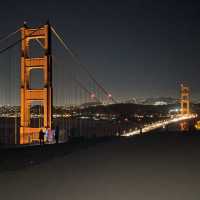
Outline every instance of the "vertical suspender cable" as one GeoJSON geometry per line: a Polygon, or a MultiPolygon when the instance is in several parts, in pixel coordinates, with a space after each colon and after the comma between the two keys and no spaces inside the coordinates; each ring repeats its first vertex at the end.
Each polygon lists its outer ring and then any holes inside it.
{"type": "Polygon", "coordinates": [[[81,63],[77,57],[72,51],[66,44],[64,41],[52,26],[51,25],[51,29],[52,31],[56,37],[60,42],[66,51],[67,52],[68,52],[76,63],[84,69],[84,70],[95,83],[102,91],[105,95],[111,99],[114,103],[117,103],[117,101],[111,96],[110,95],[106,90],[93,76],[89,71],[86,66],[81,63]]]}

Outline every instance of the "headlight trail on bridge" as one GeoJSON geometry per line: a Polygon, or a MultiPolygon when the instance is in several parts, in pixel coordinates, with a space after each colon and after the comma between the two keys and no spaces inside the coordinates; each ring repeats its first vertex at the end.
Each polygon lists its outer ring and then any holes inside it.
{"type": "MultiPolygon", "coordinates": [[[[181,121],[192,119],[197,117],[197,115],[195,114],[190,114],[186,115],[183,115],[185,116],[179,115],[171,119],[166,120],[157,122],[154,123],[149,125],[144,125],[146,126],[142,128],[142,133],[146,133],[165,126],[171,124],[181,121]]],[[[141,130],[139,129],[123,134],[122,136],[128,137],[131,136],[135,135],[140,134],[141,130]]]]}

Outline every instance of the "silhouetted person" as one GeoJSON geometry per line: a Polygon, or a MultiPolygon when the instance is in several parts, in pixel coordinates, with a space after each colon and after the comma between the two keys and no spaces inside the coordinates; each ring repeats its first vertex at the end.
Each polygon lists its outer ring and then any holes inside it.
{"type": "Polygon", "coordinates": [[[188,132],[191,133],[193,132],[193,126],[191,122],[189,125],[188,132]]]}
{"type": "Polygon", "coordinates": [[[140,129],[140,133],[142,136],[143,132],[142,127],[140,127],[139,131],[140,129]]]}
{"type": "Polygon", "coordinates": [[[55,136],[56,144],[58,144],[59,140],[59,128],[60,127],[56,126],[55,131],[55,136]]]}
{"type": "Polygon", "coordinates": [[[41,145],[43,144],[44,146],[44,133],[42,129],[41,129],[39,133],[40,146],[41,145]]]}
{"type": "Polygon", "coordinates": [[[169,125],[166,125],[166,131],[168,134],[169,129],[169,125]]]}

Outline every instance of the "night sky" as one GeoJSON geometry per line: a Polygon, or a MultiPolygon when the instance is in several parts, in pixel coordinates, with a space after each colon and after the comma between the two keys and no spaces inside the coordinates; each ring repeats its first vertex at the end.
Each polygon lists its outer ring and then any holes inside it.
{"type": "MultiPolygon", "coordinates": [[[[200,54],[200,3],[197,1],[155,0],[107,1],[91,1],[83,0],[75,1],[26,1],[22,0],[20,1],[7,1],[1,2],[0,13],[0,36],[13,31],[18,27],[26,20],[30,26],[40,25],[49,19],[51,23],[63,37],[67,43],[76,53],[80,58],[81,62],[85,64],[99,82],[103,84],[117,99],[136,97],[170,96],[175,97],[179,97],[179,86],[182,82],[188,84],[192,91],[192,98],[200,98],[199,84],[200,54]]],[[[75,70],[70,64],[68,57],[64,57],[64,61],[69,71],[75,70]]],[[[63,50],[56,45],[52,47],[58,55],[64,55],[63,50]]],[[[2,63],[5,56],[0,55],[0,62],[2,63]]],[[[1,77],[4,73],[4,67],[1,66],[1,77]]]]}

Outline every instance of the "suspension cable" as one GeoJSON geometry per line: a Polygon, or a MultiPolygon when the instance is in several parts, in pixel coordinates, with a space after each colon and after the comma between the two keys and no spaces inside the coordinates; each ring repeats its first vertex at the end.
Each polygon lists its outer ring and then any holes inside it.
{"type": "Polygon", "coordinates": [[[0,37],[0,43],[1,43],[7,40],[16,34],[20,31],[20,28],[15,31],[11,33],[4,36],[0,37]]]}
{"type": "Polygon", "coordinates": [[[19,39],[10,45],[4,48],[0,49],[0,54],[4,53],[5,52],[11,48],[15,46],[19,43],[23,41],[28,37],[32,36],[37,30],[38,32],[38,28],[39,30],[42,26],[43,25],[40,26],[36,29],[33,31],[32,32],[29,36],[25,36],[25,37],[19,39]]]}
{"type": "Polygon", "coordinates": [[[66,51],[70,54],[76,63],[84,69],[89,76],[96,84],[103,92],[105,94],[106,94],[107,97],[111,98],[111,99],[114,103],[118,103],[117,102],[106,90],[94,77],[91,73],[87,68],[86,66],[81,63],[79,59],[73,52],[69,47],[70,46],[67,46],[63,39],[59,35],[53,27],[51,25],[51,29],[53,33],[62,45],[66,51]]]}
{"type": "Polygon", "coordinates": [[[90,99],[93,98],[94,98],[99,102],[100,102],[99,98],[87,88],[85,88],[87,87],[82,84],[84,83],[82,83],[77,79],[75,79],[75,80],[80,87],[87,93],[90,95],[90,99]],[[94,95],[94,96],[93,97],[93,95],[94,95]]]}
{"type": "MultiPolygon", "coordinates": [[[[88,88],[87,89],[85,85],[82,84],[84,83],[82,83],[76,78],[74,78],[74,80],[84,91],[90,95],[90,98],[94,98],[100,103],[101,103],[100,99],[90,90],[88,88]]],[[[62,62],[58,59],[57,58],[55,55],[52,55],[52,57],[55,62],[56,63],[60,65],[63,65],[63,63],[60,63],[62,62]]],[[[43,48],[44,48],[40,40],[37,40],[38,44],[43,48]]]]}

